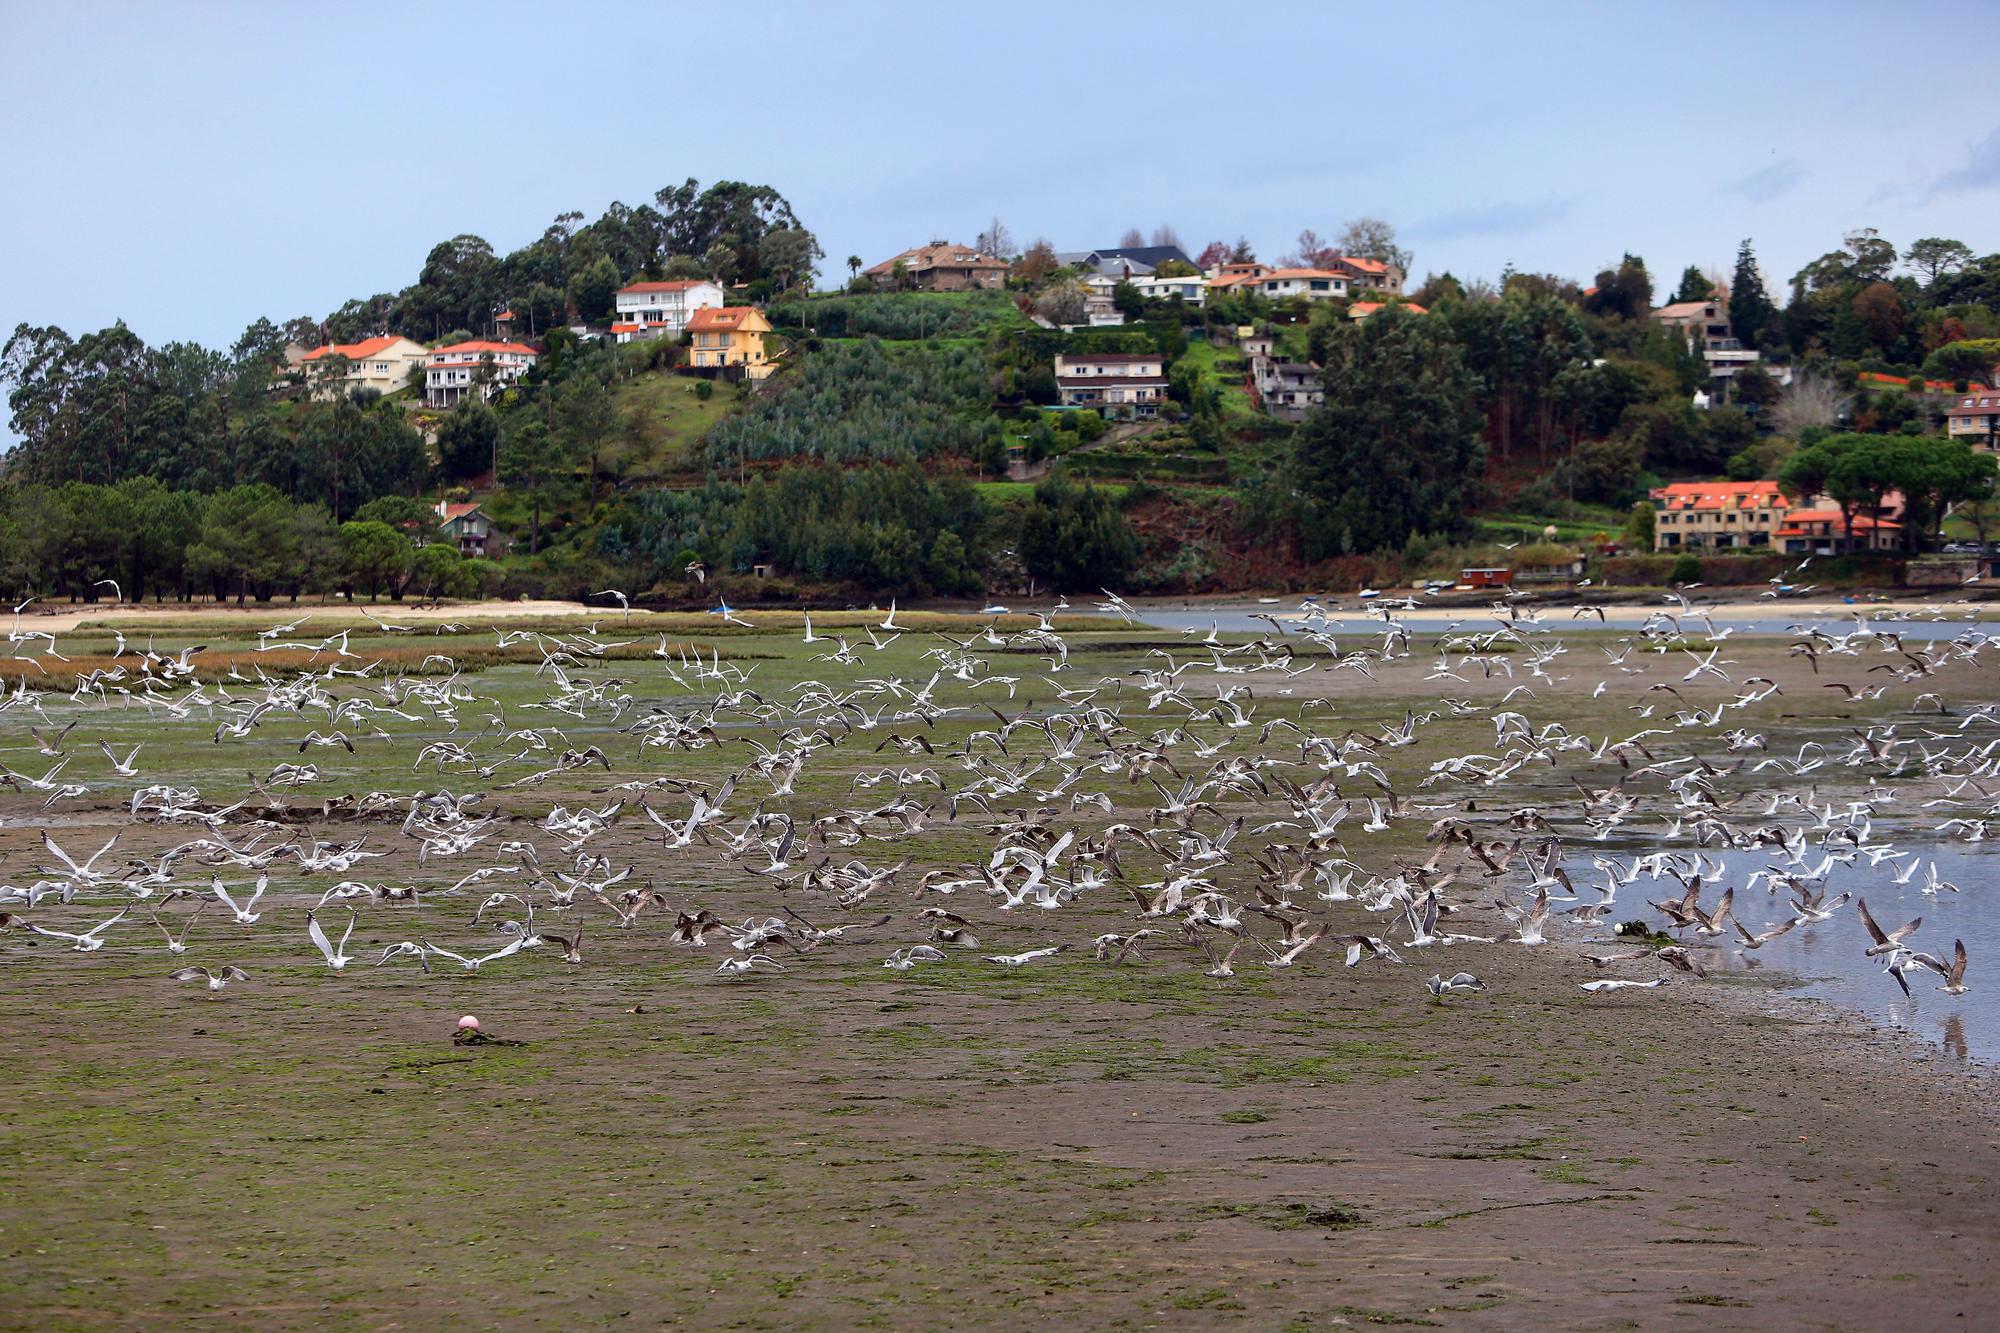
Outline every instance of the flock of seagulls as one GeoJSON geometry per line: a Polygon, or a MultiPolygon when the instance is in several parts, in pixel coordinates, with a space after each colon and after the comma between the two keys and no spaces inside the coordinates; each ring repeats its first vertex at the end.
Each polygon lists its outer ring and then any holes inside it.
{"type": "MultiPolygon", "coordinates": [[[[1418,639],[1410,601],[1376,597],[1348,620],[1312,601],[1250,636],[1197,631],[1131,651],[1134,669],[1101,675],[1050,610],[1025,629],[920,630],[890,612],[857,631],[804,632],[812,675],[784,686],[755,679],[761,664],[661,642],[641,668],[599,629],[493,631],[535,651],[525,698],[506,700],[443,651],[399,675],[354,649],[349,633],[302,635],[307,615],[257,633],[257,649],[306,648],[308,666],[203,677],[200,645],[165,653],[118,640],[110,664],[0,695],[0,712],[28,718],[0,782],[36,804],[44,859],[0,890],[0,931],[89,953],[162,947],[174,980],[221,993],[254,977],[239,961],[253,939],[337,976],[396,965],[441,972],[587,964],[586,940],[612,930],[716,958],[713,974],[752,985],[851,959],[884,969],[1185,965],[1224,983],[1250,969],[1407,968],[1422,949],[1473,961],[1500,983],[1510,951],[1571,937],[1588,995],[1657,988],[1792,932],[1859,923],[1862,948],[1907,994],[1919,974],[1953,997],[1968,991],[1966,949],[1921,943],[1921,918],[1885,931],[1855,889],[1830,892],[1835,874],[1870,873],[1929,895],[1958,892],[1910,842],[1982,842],[2000,814],[2000,707],[1953,694],[1992,668],[1993,640],[1974,624],[1925,640],[1860,614],[1845,628],[1795,625],[1788,649],[1819,687],[1793,703],[1810,734],[1776,743],[1749,719],[1783,689],[1732,660],[1730,637],[1678,593],[1634,630],[1566,642],[1564,626],[1602,609],[1540,610],[1515,595],[1418,639]],[[219,794],[140,762],[173,728],[243,750],[247,784],[219,794]],[[426,776],[365,794],[327,795],[344,771],[298,760],[310,750],[426,776]],[[1364,723],[1385,671],[1399,662],[1421,675],[1422,710],[1364,723]],[[89,730],[143,706],[168,730],[121,750],[89,730]],[[124,825],[86,857],[66,816],[108,807],[124,825]],[[768,910],[730,922],[710,902],[724,885],[761,896],[768,910]],[[976,856],[926,854],[939,829],[979,836],[976,856]],[[71,761],[101,752],[109,770],[86,780],[71,761]],[[1826,715],[1860,701],[1877,707],[1857,723],[1826,715]],[[904,676],[879,656],[907,638],[904,676]]],[[[1422,984],[1440,1005],[1490,990],[1475,971],[1442,965],[1422,984]]],[[[61,660],[54,634],[22,631],[17,607],[13,643],[45,642],[38,667],[61,660]]],[[[1108,592],[1094,610],[1136,626],[1140,613],[1108,592]]]]}

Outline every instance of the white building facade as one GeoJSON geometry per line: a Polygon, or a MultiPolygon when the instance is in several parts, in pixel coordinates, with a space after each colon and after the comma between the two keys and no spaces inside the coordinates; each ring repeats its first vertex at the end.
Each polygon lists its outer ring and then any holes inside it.
{"type": "Polygon", "coordinates": [[[725,303],[725,294],[718,283],[703,279],[633,283],[616,292],[613,333],[619,343],[658,337],[678,338],[684,333],[695,311],[705,308],[721,308],[725,303]]]}
{"type": "Polygon", "coordinates": [[[450,409],[470,393],[486,399],[518,380],[539,360],[536,348],[522,344],[476,340],[434,349],[426,365],[426,406],[450,409]]]}

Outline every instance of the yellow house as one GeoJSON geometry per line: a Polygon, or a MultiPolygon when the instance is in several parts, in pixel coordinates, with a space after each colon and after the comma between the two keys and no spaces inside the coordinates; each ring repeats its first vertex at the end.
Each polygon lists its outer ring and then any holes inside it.
{"type": "Polygon", "coordinates": [[[347,396],[364,387],[387,395],[408,386],[411,367],[424,363],[431,353],[420,343],[398,336],[379,336],[351,344],[326,344],[305,354],[300,360],[312,397],[321,401],[347,396]]]}
{"type": "Polygon", "coordinates": [[[764,336],[773,326],[753,307],[725,306],[698,309],[689,319],[687,328],[692,336],[691,365],[698,367],[743,367],[749,379],[762,379],[776,369],[766,358],[764,336]]]}

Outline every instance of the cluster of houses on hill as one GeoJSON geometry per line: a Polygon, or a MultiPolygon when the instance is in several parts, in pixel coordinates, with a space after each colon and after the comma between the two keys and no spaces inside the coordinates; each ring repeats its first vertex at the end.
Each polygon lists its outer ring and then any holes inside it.
{"type": "MultiPolygon", "coordinates": [[[[366,390],[386,394],[421,385],[424,406],[447,410],[472,394],[487,400],[519,380],[539,361],[539,348],[506,338],[497,338],[464,340],[433,348],[404,337],[384,335],[353,343],[289,349],[286,362],[301,375],[311,398],[328,400],[366,390]]],[[[615,316],[606,335],[619,343],[690,337],[689,365],[710,372],[726,372],[754,380],[765,378],[775,370],[763,337],[773,327],[756,307],[727,305],[722,286],[707,279],[632,283],[615,293],[615,316]]],[[[514,316],[503,311],[494,321],[504,332],[514,316]]]]}
{"type": "Polygon", "coordinates": [[[287,358],[301,373],[310,397],[324,401],[368,391],[386,394],[417,385],[420,376],[427,407],[448,408],[475,391],[487,397],[519,379],[539,359],[538,349],[524,343],[470,339],[432,348],[400,336],[380,336],[349,344],[327,344],[287,358]]]}

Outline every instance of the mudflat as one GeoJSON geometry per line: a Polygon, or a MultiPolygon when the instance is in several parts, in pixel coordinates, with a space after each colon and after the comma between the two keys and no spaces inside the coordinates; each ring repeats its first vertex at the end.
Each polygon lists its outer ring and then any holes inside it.
{"type": "MultiPolygon", "coordinates": [[[[1091,956],[1092,936],[1136,927],[1131,898],[1099,891],[1055,912],[999,912],[973,894],[933,899],[975,920],[983,947],[901,973],[880,966],[890,949],[918,941],[916,876],[983,857],[991,843],[973,811],[857,856],[911,862],[895,884],[853,912],[756,878],[701,843],[666,857],[658,828],[629,816],[590,844],[680,906],[736,920],[789,907],[823,927],[888,911],[893,919],[744,978],[714,975],[728,941],[677,947],[657,916],[623,929],[593,910],[578,967],[539,952],[470,972],[373,957],[404,938],[463,947],[484,888],[361,909],[355,967],[329,974],[304,936],[303,915],[337,876],[275,875],[254,931],[209,908],[189,957],[252,974],[218,996],[163,980],[175,960],[143,919],[90,955],[15,931],[1,937],[0,1322],[20,1328],[116,1328],[220,1318],[268,1327],[595,1326],[633,1321],[692,1327],[1318,1327],[1394,1323],[1463,1327],[1976,1327],[1992,1319],[2000,1210],[1991,1078],[1750,974],[1696,978],[1651,965],[1606,974],[1667,978],[1658,989],[1584,994],[1604,929],[1562,926],[1539,948],[1506,942],[1406,950],[1410,964],[1345,967],[1331,944],[1280,970],[1246,949],[1232,979],[1206,977],[1207,957],[1169,936],[1118,963],[1091,956]],[[1433,1001],[1421,978],[1463,967],[1489,988],[1433,1001]],[[461,1014],[521,1046],[454,1046],[461,1014]],[[979,960],[1062,941],[1068,952],[1015,969],[979,960]]],[[[389,855],[360,871],[372,883],[445,885],[479,860],[424,865],[396,832],[402,809],[372,819],[323,811],[328,793],[465,784],[435,770],[410,778],[419,736],[401,732],[353,757],[315,750],[328,775],[286,818],[325,838],[362,836],[389,855]]],[[[1264,716],[1375,728],[1447,695],[1491,706],[1515,683],[1503,677],[1433,682],[1423,653],[1376,667],[1376,680],[1323,672],[1254,686],[1264,716]]],[[[46,861],[40,832],[87,851],[118,831],[117,857],[151,856],[193,834],[131,817],[112,783],[41,816],[37,797],[0,794],[8,882],[46,861]]],[[[1780,640],[1731,640],[1732,672],[1783,686],[1743,715],[1778,741],[1843,734],[1884,714],[1830,691],[1780,640]]],[[[628,740],[616,766],[491,796],[518,838],[554,803],[592,802],[635,769],[715,782],[742,765],[741,742],[634,761],[628,740]]],[[[247,756],[201,726],[128,709],[100,719],[114,743],[142,739],[166,771],[234,800],[247,756]]],[[[1579,667],[1507,706],[1602,735],[1626,726],[1642,683],[1593,699],[1596,672],[1579,667]]],[[[817,764],[787,808],[806,817],[847,806],[855,774],[909,761],[856,742],[817,764]]],[[[1554,770],[1449,797],[1465,815],[1575,796],[1554,770]]],[[[732,644],[769,692],[821,671],[791,637],[732,644]]],[[[1519,875],[1454,891],[1453,930],[1503,938],[1510,926],[1488,901],[1520,897],[1519,875]]],[[[1399,785],[1493,732],[1478,716],[1383,760],[1399,785]]],[[[1369,869],[1425,851],[1424,819],[1347,844],[1369,869]]],[[[547,689],[531,667],[497,666],[467,681],[511,706],[547,689]]],[[[1146,652],[1134,631],[1093,641],[1090,671],[1130,671],[1146,652]]],[[[250,743],[258,771],[294,752],[303,719],[250,743]]],[[[1389,930],[1351,904],[1308,901],[1334,931],[1389,930]]],[[[1926,684],[1952,698],[1977,696],[1982,668],[1954,665],[1926,684]]],[[[910,675],[922,668],[914,637],[869,665],[910,675]]],[[[1103,781],[1125,815],[1149,803],[1121,776],[1103,781]]],[[[1700,680],[1681,687],[1696,707],[1730,688],[1700,680]]],[[[667,687],[629,660],[613,664],[648,690],[667,687]]],[[[940,749],[980,723],[939,721],[940,749]]],[[[18,767],[27,719],[5,716],[18,767]]],[[[593,722],[571,736],[609,743],[616,728],[593,722]]]]}

